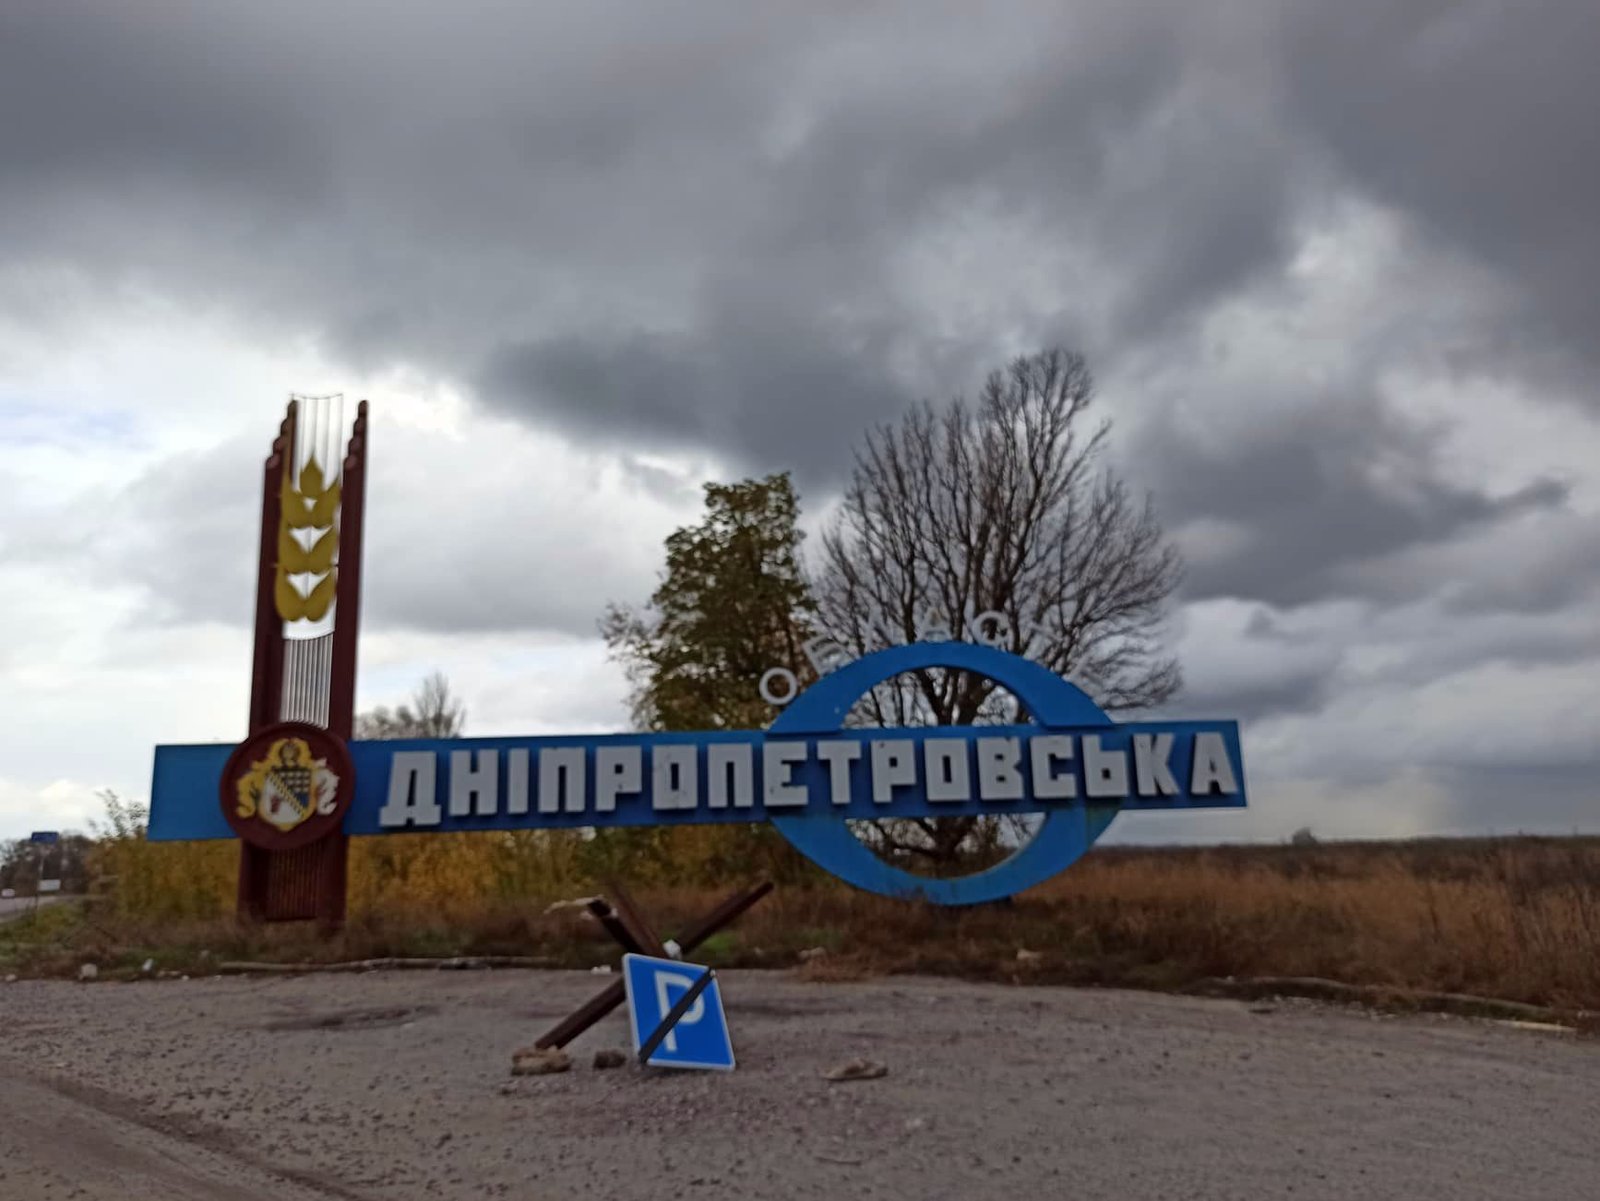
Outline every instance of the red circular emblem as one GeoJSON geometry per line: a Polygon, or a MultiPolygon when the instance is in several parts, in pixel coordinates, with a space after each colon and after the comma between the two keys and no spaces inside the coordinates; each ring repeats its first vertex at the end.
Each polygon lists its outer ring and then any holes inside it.
{"type": "Polygon", "coordinates": [[[266,850],[289,850],[305,846],[339,829],[354,793],[354,770],[344,741],[322,728],[304,722],[283,722],[259,730],[236,747],[224,767],[219,793],[223,814],[234,831],[245,841],[266,850]]]}

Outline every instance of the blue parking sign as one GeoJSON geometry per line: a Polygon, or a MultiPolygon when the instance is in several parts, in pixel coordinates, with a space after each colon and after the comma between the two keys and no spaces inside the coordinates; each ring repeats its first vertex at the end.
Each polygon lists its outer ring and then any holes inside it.
{"type": "MultiPolygon", "coordinates": [[[[649,1066],[730,1070],[736,1066],[718,982],[714,977],[665,1037],[648,1060],[649,1066]]],[[[678,1001],[688,992],[708,969],[676,961],[629,953],[623,956],[623,974],[634,1050],[636,1054],[678,1001]]]]}

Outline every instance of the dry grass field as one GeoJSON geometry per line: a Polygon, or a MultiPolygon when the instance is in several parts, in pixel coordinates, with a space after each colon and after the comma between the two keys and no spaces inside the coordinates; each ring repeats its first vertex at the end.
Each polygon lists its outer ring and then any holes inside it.
{"type": "MultiPolygon", "coordinates": [[[[1176,989],[1215,977],[1308,976],[1365,985],[1467,993],[1569,1009],[1600,1009],[1600,839],[1514,838],[1184,849],[1099,849],[1056,880],[1009,903],[954,911],[860,894],[773,854],[760,868],[781,876],[779,891],[702,950],[701,959],[724,966],[788,966],[809,947],[827,948],[806,970],[842,978],[915,971],[987,979],[1176,989]]],[[[520,955],[567,967],[599,964],[615,957],[610,940],[568,911],[545,912],[552,902],[598,891],[594,867],[569,837],[531,834],[357,840],[353,852],[350,923],[340,936],[322,940],[306,927],[241,928],[231,920],[235,848],[227,844],[152,844],[136,838],[110,839],[97,851],[98,895],[86,906],[68,906],[0,928],[0,969],[28,974],[66,973],[88,958],[110,974],[137,972],[152,957],[158,970],[199,971],[221,959],[338,960],[383,956],[520,955]]],[[[738,878],[722,847],[710,841],[631,861],[623,875],[666,930],[711,906],[738,878]],[[685,862],[721,865],[698,881],[652,867],[685,862]]]]}

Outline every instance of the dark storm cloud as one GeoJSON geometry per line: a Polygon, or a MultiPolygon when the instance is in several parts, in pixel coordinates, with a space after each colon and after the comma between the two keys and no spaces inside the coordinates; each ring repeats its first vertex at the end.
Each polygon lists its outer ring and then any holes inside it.
{"type": "MultiPolygon", "coordinates": [[[[1559,509],[1567,502],[1567,488],[1553,480],[1536,480],[1508,496],[1496,497],[1445,479],[1436,461],[1435,436],[1406,423],[1369,397],[1331,396],[1303,408],[1285,407],[1265,415],[1235,436],[1205,445],[1174,424],[1156,424],[1144,431],[1132,450],[1143,474],[1160,481],[1163,508],[1177,515],[1175,530],[1184,533],[1184,515],[1197,515],[1224,528],[1224,550],[1191,552],[1184,594],[1195,599],[1216,595],[1252,597],[1287,606],[1345,595],[1382,595],[1391,600],[1408,600],[1435,590],[1439,579],[1423,566],[1408,575],[1401,560],[1377,571],[1370,568],[1386,559],[1533,511],[1559,509]]],[[[1593,563],[1573,562],[1568,569],[1593,580],[1593,563]]]]}
{"type": "MultiPolygon", "coordinates": [[[[0,187],[16,245],[204,296],[220,287],[277,331],[302,326],[364,365],[415,359],[469,381],[496,410],[612,445],[711,449],[745,470],[794,467],[812,495],[840,477],[861,428],[918,398],[968,388],[997,358],[998,328],[940,337],[894,275],[897,263],[954,212],[1020,223],[1041,248],[1092,247],[1047,309],[1022,317],[1035,342],[1076,329],[1098,362],[1115,363],[1253,278],[1282,268],[1290,227],[1317,187],[1352,186],[1398,206],[1424,236],[1447,240],[1492,267],[1513,308],[1501,326],[1468,332],[1484,357],[1552,335],[1526,315],[1588,312],[1569,284],[1592,261],[1592,155],[1583,155],[1579,4],[1545,26],[1481,8],[1460,16],[1306,5],[1264,19],[1241,11],[1040,7],[1011,28],[847,18],[797,25],[682,9],[627,29],[614,18],[499,14],[491,24],[400,12],[309,22],[291,6],[242,15],[168,10],[160,21],[118,4],[94,13],[51,5],[11,17],[0,84],[9,110],[30,115],[0,132],[0,187]],[[1496,57],[1509,37],[1518,69],[1510,79],[1496,57]]],[[[1395,558],[1540,500],[1494,500],[1438,478],[1417,439],[1362,390],[1319,398],[1267,438],[1207,452],[1160,434],[1133,448],[1168,513],[1231,526],[1240,545],[1193,566],[1190,596],[1226,592],[1294,604],[1333,590],[1416,589],[1395,558]],[[1369,477],[1385,459],[1412,482],[1400,491],[1369,477]]],[[[967,301],[1007,297],[1009,263],[950,284],[967,301]]]]}
{"type": "Polygon", "coordinates": [[[1224,712],[1245,723],[1272,716],[1313,714],[1323,706],[1333,688],[1339,652],[1290,629],[1267,606],[1257,605],[1244,622],[1241,630],[1227,640],[1226,662],[1220,662],[1208,646],[1205,633],[1184,641],[1186,666],[1185,687],[1173,703],[1163,707],[1163,713],[1194,718],[1224,712]]]}
{"type": "MultiPolygon", "coordinates": [[[[983,18],[954,6],[930,26],[926,11],[742,16],[701,6],[577,13],[500,12],[492,23],[405,8],[302,12],[290,5],[220,14],[217,10],[36,5],[11,15],[1,42],[0,100],[29,118],[0,132],[0,226],[25,258],[202,298],[225,286],[232,303],[278,335],[299,328],[365,365],[412,361],[476,383],[503,410],[617,439],[619,417],[658,438],[700,442],[749,463],[787,463],[816,478],[838,478],[862,424],[897,413],[912,396],[972,385],[1010,329],[937,336],[894,272],[932,227],[987,205],[991,221],[1028,223],[1042,245],[1082,241],[1116,264],[1116,288],[1100,277],[1062,280],[1063,292],[1095,293],[1109,327],[1154,329],[1279,255],[1290,180],[1274,134],[1247,91],[1208,84],[1215,62],[1189,62],[1198,22],[1188,11],[1038,10],[983,18]]],[[[1023,321],[1042,337],[1081,325],[1066,298],[1023,321]]],[[[1008,291],[1004,266],[958,286],[977,300],[1008,291]]],[[[1208,54],[1242,69],[1246,53],[1214,38],[1208,54]]]]}
{"type": "Polygon", "coordinates": [[[716,447],[755,470],[799,466],[802,482],[816,478],[817,462],[805,449],[812,447],[837,452],[840,431],[856,432],[864,414],[893,413],[917,398],[884,367],[884,355],[862,348],[860,330],[807,328],[804,318],[758,296],[717,323],[718,345],[701,335],[661,335],[638,332],[616,339],[575,335],[502,349],[481,378],[479,391],[493,407],[522,418],[569,429],[588,438],[623,446],[716,447]]]}
{"type": "MultiPolygon", "coordinates": [[[[0,224],[13,266],[61,266],[203,301],[220,293],[272,337],[299,330],[365,366],[412,362],[471,384],[494,409],[610,445],[707,449],[748,470],[790,466],[818,491],[840,478],[861,428],[920,398],[969,389],[1009,344],[1071,336],[1110,370],[1132,353],[1161,356],[1166,334],[1252,281],[1284,270],[1292,229],[1330,193],[1349,188],[1396,206],[1417,237],[1445,242],[1488,267],[1507,307],[1451,340],[1508,371],[1536,344],[1589,354],[1599,236],[1587,50],[1600,17],[1577,0],[1528,17],[1499,6],[1032,7],[980,15],[964,8],[771,13],[701,5],[481,12],[386,5],[325,8],[27,3],[0,16],[0,102],[20,119],[0,124],[0,224]],[[896,274],[966,220],[970,240],[1019,227],[1041,255],[1077,247],[1076,266],[1020,312],[1009,302],[1021,264],[996,260],[942,282],[948,296],[919,297],[896,274]],[[1005,312],[1005,327],[929,328],[941,303],[1005,312]]],[[[1281,438],[1203,454],[1172,438],[1138,446],[1168,512],[1237,525],[1254,553],[1198,564],[1191,586],[1292,601],[1356,583],[1355,564],[1440,539],[1516,507],[1441,481],[1396,423],[1358,377],[1351,395],[1316,396],[1317,413],[1282,424],[1281,438]],[[1383,453],[1417,474],[1411,496],[1385,494],[1360,475],[1383,453]]]]}
{"type": "MultiPolygon", "coordinates": [[[[815,493],[840,479],[861,429],[921,398],[970,389],[1010,344],[1072,336],[1106,374],[1133,353],[1156,357],[1189,318],[1286,267],[1292,229],[1341,188],[1395,205],[1416,238],[1446,243],[1488,268],[1505,304],[1450,343],[1513,371],[1533,345],[1590,354],[1600,210],[1587,53],[1600,18],[1573,0],[1529,15],[1497,5],[1032,6],[981,14],[967,7],[767,12],[703,5],[434,10],[421,6],[17,4],[0,17],[0,108],[23,119],[0,123],[0,227],[25,305],[27,268],[60,267],[205,303],[220,295],[271,338],[300,331],[366,367],[412,362],[470,385],[495,410],[626,450],[673,446],[713,452],[742,469],[795,468],[815,493]],[[1011,301],[1025,263],[977,260],[923,296],[901,277],[909,258],[934,259],[954,228],[973,243],[1018,228],[1044,261],[1064,247],[1073,266],[1019,310],[1011,301]],[[1003,324],[933,329],[940,306],[1004,313],[1003,324]]],[[[1193,596],[1224,589],[1289,602],[1363,583],[1358,566],[1554,498],[1546,492],[1497,501],[1443,481],[1355,369],[1350,394],[1286,397],[1279,438],[1206,451],[1159,433],[1136,448],[1167,512],[1236,526],[1249,550],[1196,564],[1193,596]],[[1362,473],[1386,456],[1414,477],[1408,494],[1381,488],[1362,473]]]]}
{"type": "MultiPolygon", "coordinates": [[[[1291,119],[1331,159],[1339,173],[1412,216],[1418,230],[1479,259],[1503,280],[1519,312],[1486,335],[1475,356],[1483,366],[1553,350],[1595,365],[1600,355],[1593,333],[1600,325],[1600,221],[1600,124],[1593,119],[1600,97],[1593,64],[1600,41],[1600,6],[1578,0],[1538,0],[1532,3],[1395,4],[1379,0],[1358,0],[1355,4],[1298,6],[1283,28],[1291,119]]],[[[1600,394],[1585,386],[1573,394],[1594,403],[1600,394]]]]}
{"type": "MultiPolygon", "coordinates": [[[[1327,189],[1352,186],[1400,207],[1423,235],[1446,239],[1495,269],[1514,310],[1480,345],[1550,342],[1587,354],[1594,310],[1596,178],[1586,47],[1595,44],[1593,7],[1576,0],[1529,16],[1500,6],[1125,6],[763,11],[705,5],[433,10],[410,6],[207,6],[34,3],[8,7],[0,43],[0,100],[14,119],[0,129],[0,223],[18,255],[205,297],[219,289],[272,330],[302,329],[368,365],[411,360],[479,384],[500,409],[617,439],[619,418],[656,437],[701,441],[742,460],[836,477],[864,420],[894,414],[910,396],[970,387],[1016,329],[976,328],[951,347],[894,279],[896,264],[941,222],[981,207],[990,222],[1021,222],[1041,247],[1091,247],[1081,274],[1058,281],[1059,299],[1020,321],[1037,340],[1076,330],[1107,361],[1284,261],[1290,224],[1327,189]],[[828,420],[789,417],[796,404],[828,420]]],[[[998,263],[995,277],[951,281],[971,299],[1005,298],[1012,286],[998,263]]]]}

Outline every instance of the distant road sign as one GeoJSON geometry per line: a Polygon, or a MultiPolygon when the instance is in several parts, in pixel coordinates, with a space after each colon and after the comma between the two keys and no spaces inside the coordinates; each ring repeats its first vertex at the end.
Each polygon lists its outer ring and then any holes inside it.
{"type": "Polygon", "coordinates": [[[58,879],[42,879],[38,881],[37,890],[40,893],[52,893],[59,892],[61,888],[61,881],[58,879]]]}
{"type": "MultiPolygon", "coordinates": [[[[662,1040],[647,1062],[652,1066],[722,1070],[733,1070],[735,1061],[718,982],[713,978],[662,1040]]],[[[695,987],[706,968],[673,960],[630,954],[623,956],[623,971],[634,1050],[638,1052],[672,1010],[676,1002],[695,987]]]]}
{"type": "Polygon", "coordinates": [[[35,831],[30,836],[29,841],[33,843],[48,844],[54,844],[59,842],[60,835],[58,831],[35,831]]]}

